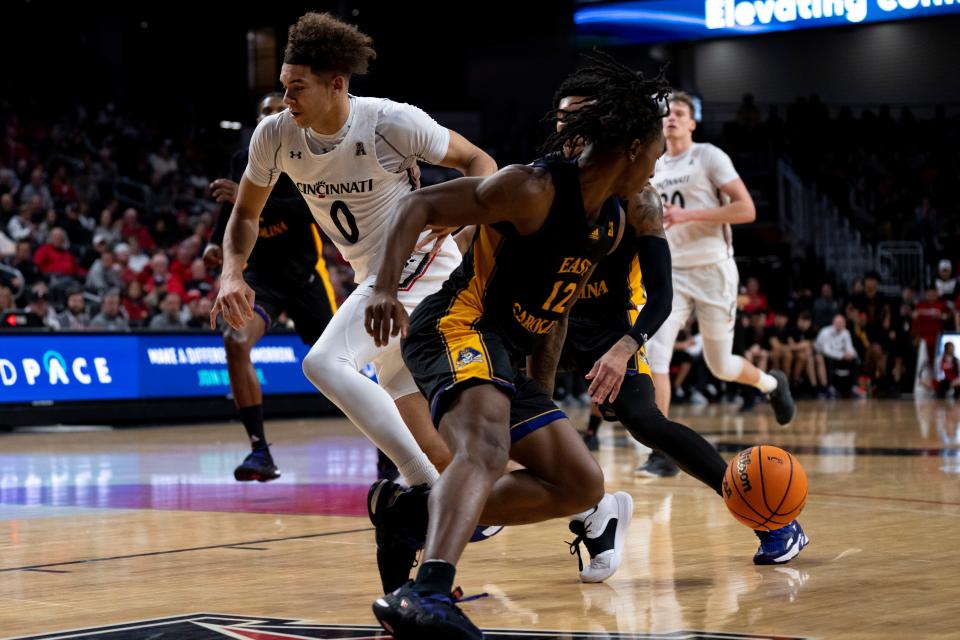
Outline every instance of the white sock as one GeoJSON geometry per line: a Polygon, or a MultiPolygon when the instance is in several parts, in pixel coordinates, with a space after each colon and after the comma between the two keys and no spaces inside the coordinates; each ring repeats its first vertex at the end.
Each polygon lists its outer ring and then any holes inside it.
{"type": "Polygon", "coordinates": [[[439,478],[439,474],[436,468],[430,461],[426,455],[421,452],[420,455],[402,464],[397,465],[399,472],[410,486],[421,484],[425,484],[429,486],[433,486],[439,478]]]}
{"type": "Polygon", "coordinates": [[[771,392],[777,388],[778,384],[777,379],[765,372],[760,372],[760,376],[758,380],[754,385],[757,389],[766,394],[771,392]]]}

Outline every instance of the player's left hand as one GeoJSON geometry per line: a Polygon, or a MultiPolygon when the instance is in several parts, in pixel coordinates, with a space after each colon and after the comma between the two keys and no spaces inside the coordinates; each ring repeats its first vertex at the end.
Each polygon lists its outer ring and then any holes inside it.
{"type": "Polygon", "coordinates": [[[238,183],[231,180],[221,178],[217,179],[210,183],[211,193],[216,202],[221,203],[228,202],[235,203],[238,191],[238,183]]]}
{"type": "Polygon", "coordinates": [[[669,228],[674,225],[693,221],[691,211],[685,209],[678,205],[666,203],[663,206],[663,218],[664,228],[669,228]]]}
{"type": "Polygon", "coordinates": [[[587,392],[599,407],[608,402],[615,401],[624,378],[629,360],[637,351],[636,342],[631,338],[627,337],[620,340],[603,355],[594,365],[585,378],[592,381],[587,392]]]}
{"type": "Polygon", "coordinates": [[[380,347],[388,345],[391,336],[405,338],[409,324],[409,317],[404,307],[399,301],[395,292],[381,291],[374,290],[367,304],[365,311],[365,329],[374,339],[376,346],[380,347]]]}
{"type": "Polygon", "coordinates": [[[455,229],[454,227],[429,226],[430,233],[417,243],[415,247],[415,251],[423,251],[432,241],[433,245],[429,252],[431,259],[439,253],[445,240],[455,229]]]}

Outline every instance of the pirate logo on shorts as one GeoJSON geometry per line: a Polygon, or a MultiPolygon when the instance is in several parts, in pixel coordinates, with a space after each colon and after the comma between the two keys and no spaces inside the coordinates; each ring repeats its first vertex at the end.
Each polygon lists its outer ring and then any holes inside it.
{"type": "Polygon", "coordinates": [[[456,362],[457,370],[475,362],[483,362],[483,354],[477,350],[471,347],[465,347],[459,351],[456,362]]]}

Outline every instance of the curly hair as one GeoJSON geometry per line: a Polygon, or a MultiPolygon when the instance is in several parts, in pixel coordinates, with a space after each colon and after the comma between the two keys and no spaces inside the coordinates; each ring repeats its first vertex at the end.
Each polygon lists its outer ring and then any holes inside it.
{"type": "Polygon", "coordinates": [[[544,153],[561,151],[565,144],[585,141],[600,149],[609,150],[625,145],[636,138],[646,143],[662,129],[662,119],[666,114],[665,98],[672,90],[666,81],[663,67],[652,79],[646,79],[643,74],[624,65],[605,52],[597,50],[584,55],[586,63],[564,80],[554,97],[554,104],[558,105],[561,98],[569,96],[582,96],[590,98],[573,110],[551,110],[544,118],[545,122],[562,118],[565,124],[561,131],[554,132],[541,147],[544,153]]]}
{"type": "Polygon", "coordinates": [[[309,66],[314,73],[320,73],[332,71],[349,75],[361,75],[367,73],[369,62],[377,57],[372,45],[372,38],[361,32],[356,26],[346,23],[327,13],[309,12],[300,18],[294,25],[290,25],[283,63],[309,66]]]}

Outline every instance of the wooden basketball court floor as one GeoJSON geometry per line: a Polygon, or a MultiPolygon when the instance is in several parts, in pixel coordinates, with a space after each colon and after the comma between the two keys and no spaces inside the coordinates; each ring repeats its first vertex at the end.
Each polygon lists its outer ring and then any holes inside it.
{"type": "MultiPolygon", "coordinates": [[[[947,401],[826,401],[801,403],[795,424],[781,431],[765,406],[740,416],[732,406],[678,407],[675,415],[715,441],[725,457],[754,443],[772,443],[796,452],[809,475],[811,494],[801,520],[812,544],[791,565],[758,567],[750,562],[757,545],[753,532],[731,519],[719,497],[688,477],[649,480],[636,477],[632,470],[643,457],[614,425],[603,425],[599,457],[611,490],[628,490],[635,499],[635,515],[622,568],[607,584],[581,584],[564,540],[572,539],[565,520],[508,529],[492,540],[469,546],[456,578],[467,594],[485,592],[490,595],[462,607],[484,629],[526,630],[487,634],[489,638],[805,637],[842,638],[960,638],[960,405],[947,401]]],[[[63,433],[14,433],[0,436],[0,637],[209,639],[379,638],[369,606],[378,593],[373,533],[365,514],[364,495],[375,474],[375,451],[344,419],[272,421],[267,430],[284,477],[270,484],[238,484],[231,472],[246,450],[239,423],[63,433]]]]}

